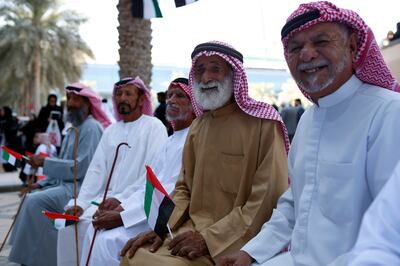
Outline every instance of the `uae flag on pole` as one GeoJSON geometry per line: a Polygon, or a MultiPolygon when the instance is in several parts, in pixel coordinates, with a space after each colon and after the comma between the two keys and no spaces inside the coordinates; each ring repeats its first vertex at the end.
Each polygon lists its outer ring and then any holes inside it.
{"type": "Polygon", "coordinates": [[[175,3],[176,7],[181,7],[195,2],[198,0],[175,0],[175,3]]]}
{"type": "Polygon", "coordinates": [[[4,146],[2,146],[3,151],[2,155],[2,159],[6,162],[16,167],[21,167],[22,165],[21,161],[23,158],[24,157],[20,154],[4,146]]]}
{"type": "Polygon", "coordinates": [[[175,206],[172,200],[168,194],[162,186],[150,167],[146,165],[147,174],[147,178],[145,195],[144,208],[147,218],[149,225],[155,232],[159,236],[163,239],[165,235],[169,230],[167,226],[168,220],[172,213],[175,206]]]}
{"type": "Polygon", "coordinates": [[[132,16],[137,18],[141,18],[148,19],[158,17],[162,17],[162,15],[158,2],[158,0],[132,0],[132,16]]]}
{"type": "Polygon", "coordinates": [[[42,214],[49,218],[56,229],[61,229],[65,227],[73,224],[78,221],[79,221],[79,217],[77,216],[70,215],[57,213],[46,211],[42,211],[42,214]]]}

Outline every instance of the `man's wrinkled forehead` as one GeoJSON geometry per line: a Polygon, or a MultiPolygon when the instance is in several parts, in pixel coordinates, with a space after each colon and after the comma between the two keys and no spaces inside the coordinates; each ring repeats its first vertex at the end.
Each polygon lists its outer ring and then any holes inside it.
{"type": "Polygon", "coordinates": [[[295,43],[305,38],[311,39],[317,41],[318,39],[325,38],[331,38],[335,35],[340,34],[345,30],[344,26],[342,27],[341,28],[341,24],[334,22],[320,22],[295,33],[289,37],[287,42],[289,46],[291,43],[295,43]]]}
{"type": "Polygon", "coordinates": [[[167,98],[169,98],[174,94],[178,94],[182,96],[184,96],[189,99],[189,97],[185,91],[176,83],[172,83],[169,87],[167,91],[167,98]]]}
{"type": "Polygon", "coordinates": [[[194,65],[196,69],[199,68],[205,67],[210,65],[211,66],[213,65],[223,67],[227,67],[229,66],[228,62],[219,56],[217,55],[205,56],[207,55],[203,55],[199,57],[198,57],[194,65]]]}

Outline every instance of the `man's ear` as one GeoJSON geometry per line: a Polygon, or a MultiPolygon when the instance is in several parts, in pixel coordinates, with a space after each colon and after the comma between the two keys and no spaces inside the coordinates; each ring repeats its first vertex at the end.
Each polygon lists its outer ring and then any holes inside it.
{"type": "Polygon", "coordinates": [[[349,45],[352,61],[354,62],[356,56],[357,50],[357,34],[355,32],[351,32],[350,36],[349,37],[349,45]]]}

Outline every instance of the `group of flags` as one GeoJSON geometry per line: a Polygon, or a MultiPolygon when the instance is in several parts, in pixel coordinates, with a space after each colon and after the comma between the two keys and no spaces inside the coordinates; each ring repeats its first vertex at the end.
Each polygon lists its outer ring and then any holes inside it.
{"type": "MultiPolygon", "coordinates": [[[[171,215],[175,206],[169,195],[165,190],[150,167],[146,165],[147,177],[144,204],[144,209],[149,225],[157,235],[164,239],[165,234],[169,232],[172,238],[172,233],[169,227],[168,222],[169,218],[171,215]]],[[[79,220],[79,217],[71,215],[56,213],[47,211],[43,211],[42,214],[49,218],[57,230],[73,224],[79,220]]],[[[99,205],[97,202],[95,205],[99,205]]]]}
{"type": "MultiPolygon", "coordinates": [[[[138,18],[150,19],[151,18],[158,18],[162,17],[162,13],[160,8],[159,5],[158,0],[132,0],[132,16],[138,18]]],[[[175,2],[175,6],[177,7],[181,7],[195,2],[198,0],[174,0],[175,2]]]]}
{"type": "MultiPolygon", "coordinates": [[[[23,163],[22,164],[22,160],[29,160],[29,156],[32,156],[33,154],[27,151],[25,152],[26,156],[23,155],[11,149],[4,146],[1,147],[2,151],[2,157],[3,161],[8,163],[18,168],[22,167],[23,163]]],[[[42,171],[37,171],[36,173],[36,177],[40,180],[45,178],[45,177],[42,173],[42,171]]],[[[40,152],[39,155],[43,157],[48,157],[50,156],[46,153],[40,152]]]]}
{"type": "MultiPolygon", "coordinates": [[[[146,165],[147,176],[144,203],[144,210],[150,227],[162,238],[168,231],[172,235],[168,223],[169,218],[172,213],[175,206],[169,195],[165,190],[150,167],[146,165]]],[[[71,215],[43,211],[42,213],[50,219],[55,227],[59,229],[79,221],[79,217],[71,215]]],[[[23,159],[29,160],[29,158],[2,145],[2,156],[3,160],[17,167],[21,167],[23,159]]],[[[41,154],[42,156],[47,157],[47,154],[41,154]]],[[[30,156],[33,155],[29,153],[26,155],[30,156]]]]}

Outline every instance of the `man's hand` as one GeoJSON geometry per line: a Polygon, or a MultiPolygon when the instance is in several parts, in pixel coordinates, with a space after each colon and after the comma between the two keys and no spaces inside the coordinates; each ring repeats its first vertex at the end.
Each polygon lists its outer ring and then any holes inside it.
{"type": "Polygon", "coordinates": [[[204,239],[200,233],[193,231],[189,231],[176,236],[168,245],[168,249],[170,249],[172,255],[178,255],[176,256],[186,257],[191,260],[209,254],[208,248],[204,239]]]}
{"type": "Polygon", "coordinates": [[[27,193],[29,193],[34,190],[41,188],[41,186],[37,183],[33,183],[35,184],[28,184],[26,187],[22,188],[19,194],[20,197],[27,193]]]}
{"type": "Polygon", "coordinates": [[[65,211],[65,214],[72,215],[80,217],[83,213],[84,211],[81,207],[77,205],[76,208],[73,206],[69,208],[65,211]]]}
{"type": "Polygon", "coordinates": [[[129,258],[132,258],[138,249],[144,245],[148,243],[152,244],[149,249],[150,252],[156,252],[159,248],[162,245],[163,241],[154,231],[148,231],[138,235],[138,236],[129,240],[125,245],[120,254],[121,257],[125,256],[127,253],[129,258]]]}
{"type": "MultiPolygon", "coordinates": [[[[121,210],[98,210],[94,216],[93,215],[93,219],[92,223],[95,229],[99,230],[100,229],[112,229],[123,225],[123,222],[120,214],[121,210]]],[[[121,208],[123,211],[122,207],[121,208]]]]}
{"type": "Polygon", "coordinates": [[[43,166],[44,162],[44,160],[45,158],[39,155],[33,155],[29,157],[29,161],[28,162],[32,167],[36,169],[43,166]]]}
{"type": "Polygon", "coordinates": [[[113,210],[117,208],[121,203],[118,199],[114,198],[107,198],[105,201],[100,204],[99,209],[102,210],[113,210]]]}
{"type": "Polygon", "coordinates": [[[222,257],[218,260],[217,265],[222,266],[248,266],[253,262],[253,258],[245,252],[241,250],[240,251],[234,254],[222,257]]]}

